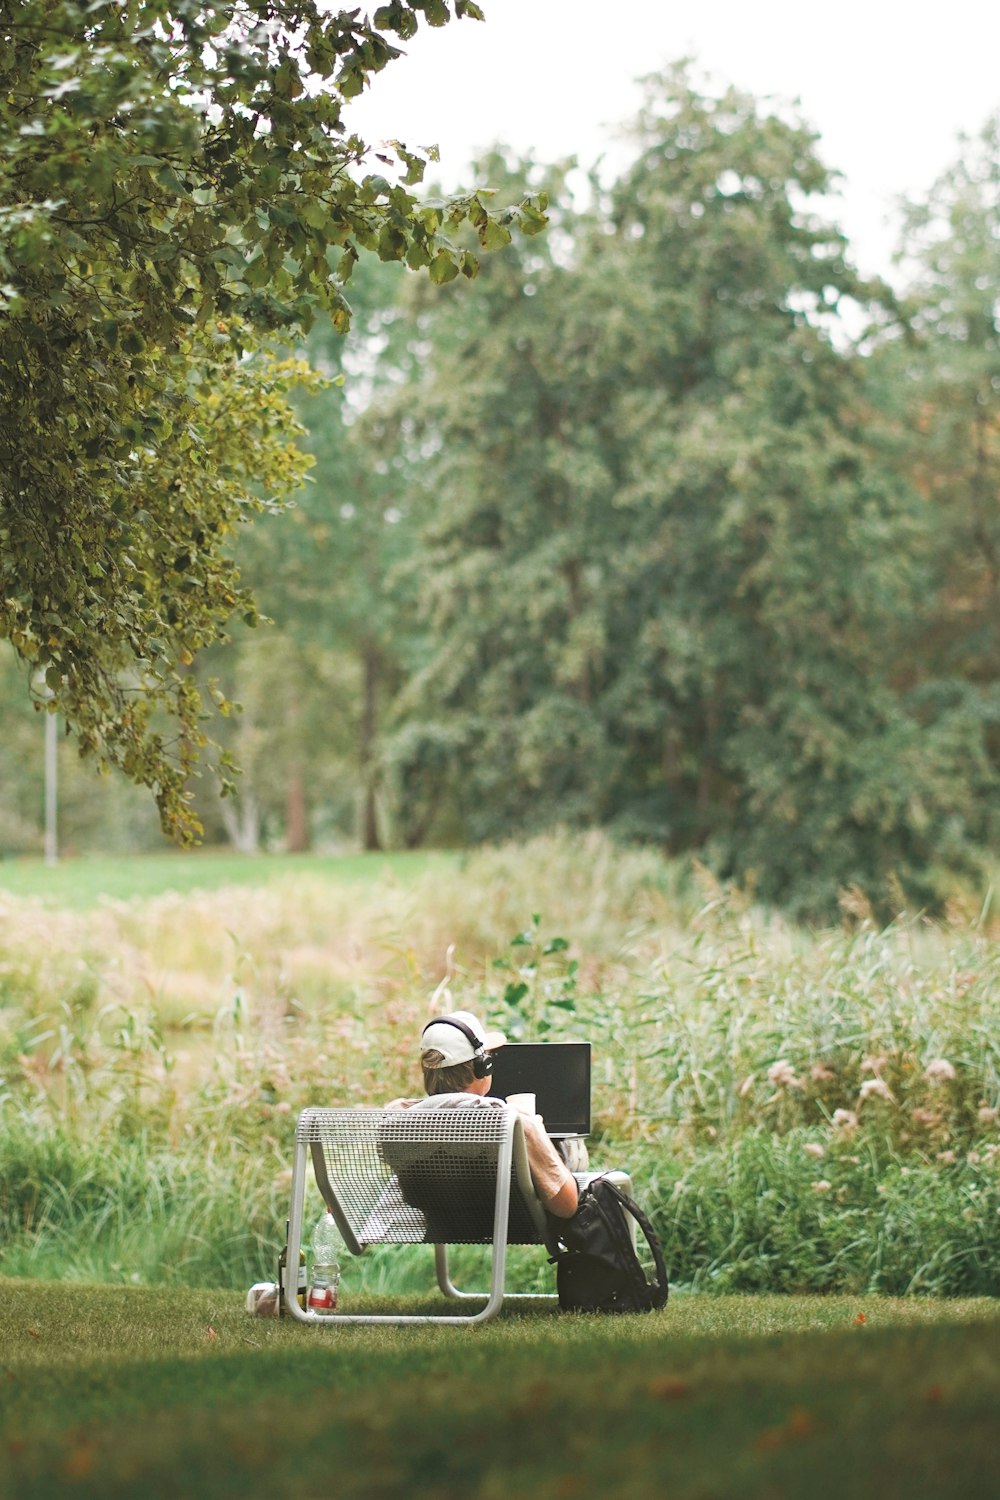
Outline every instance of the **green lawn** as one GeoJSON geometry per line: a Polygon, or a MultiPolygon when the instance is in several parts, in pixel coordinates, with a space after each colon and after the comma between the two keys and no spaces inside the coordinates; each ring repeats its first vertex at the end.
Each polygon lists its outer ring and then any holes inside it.
{"type": "Polygon", "coordinates": [[[238,885],[258,887],[305,873],[337,881],[371,881],[390,876],[408,882],[436,864],[451,865],[458,861],[459,854],[421,851],[333,856],[305,855],[241,855],[230,852],[200,851],[128,856],[88,856],[66,859],[51,868],[39,859],[0,860],[0,890],[18,896],[41,897],[49,905],[82,909],[104,899],[151,898],[168,891],[184,892],[238,885]]]}
{"type": "Polygon", "coordinates": [[[487,1327],[468,1329],[308,1329],[247,1318],[240,1294],[0,1281],[0,1496],[16,1500],[53,1496],[159,1496],[375,1500],[391,1496],[542,1500],[578,1496],[840,1500],[939,1497],[996,1500],[996,1433],[1000,1426],[1000,1306],[996,1302],[777,1297],[713,1298],[677,1295],[661,1314],[625,1319],[566,1318],[545,1310],[507,1315],[487,1327]]]}

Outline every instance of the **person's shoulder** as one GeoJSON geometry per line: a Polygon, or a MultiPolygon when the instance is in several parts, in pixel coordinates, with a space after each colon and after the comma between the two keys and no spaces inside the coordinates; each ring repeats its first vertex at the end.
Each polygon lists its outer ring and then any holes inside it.
{"type": "Polygon", "coordinates": [[[413,1107],[421,1111],[451,1109],[482,1108],[505,1108],[503,1100],[462,1092],[455,1093],[434,1095],[418,1100],[413,1107]]]}

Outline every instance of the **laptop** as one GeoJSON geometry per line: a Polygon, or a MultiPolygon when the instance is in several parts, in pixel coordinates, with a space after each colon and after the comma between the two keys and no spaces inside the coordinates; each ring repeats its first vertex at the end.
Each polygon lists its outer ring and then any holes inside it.
{"type": "Polygon", "coordinates": [[[537,1112],[543,1117],[547,1134],[554,1139],[587,1136],[591,1128],[591,1043],[508,1043],[492,1053],[493,1063],[491,1097],[506,1099],[510,1094],[533,1093],[536,1097],[537,1112]]]}

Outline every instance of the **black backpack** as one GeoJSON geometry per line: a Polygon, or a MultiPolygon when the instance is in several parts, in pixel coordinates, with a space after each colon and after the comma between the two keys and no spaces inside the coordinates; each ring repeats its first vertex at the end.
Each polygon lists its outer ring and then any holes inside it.
{"type": "Polygon", "coordinates": [[[668,1296],[668,1283],[661,1243],[650,1222],[635,1202],[605,1177],[598,1177],[581,1191],[576,1215],[567,1220],[548,1219],[556,1241],[551,1259],[556,1264],[559,1305],[562,1310],[618,1313],[648,1311],[664,1306],[668,1296]],[[656,1267],[656,1282],[648,1282],[632,1242],[627,1215],[633,1218],[645,1236],[656,1267]]]}

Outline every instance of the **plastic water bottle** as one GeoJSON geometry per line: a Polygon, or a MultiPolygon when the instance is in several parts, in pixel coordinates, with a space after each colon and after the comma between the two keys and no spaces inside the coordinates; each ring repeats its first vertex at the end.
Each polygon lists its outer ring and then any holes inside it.
{"type": "Polygon", "coordinates": [[[318,1220],[312,1236],[312,1273],[308,1301],[309,1310],[322,1314],[331,1314],[337,1309],[340,1277],[340,1240],[333,1214],[325,1210],[318,1220]]]}

